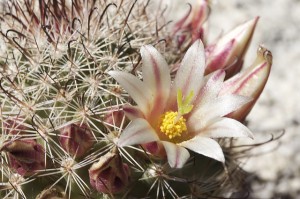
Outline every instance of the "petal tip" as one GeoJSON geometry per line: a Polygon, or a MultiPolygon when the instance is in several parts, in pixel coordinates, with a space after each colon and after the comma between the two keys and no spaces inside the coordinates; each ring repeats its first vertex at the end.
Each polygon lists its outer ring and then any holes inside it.
{"type": "Polygon", "coordinates": [[[252,139],[253,140],[254,140],[254,136],[252,132],[250,130],[248,133],[248,138],[252,139]]]}
{"type": "Polygon", "coordinates": [[[111,70],[107,72],[107,74],[113,77],[117,72],[118,74],[118,71],[112,70],[111,70]]]}
{"type": "Polygon", "coordinates": [[[204,46],[203,42],[199,39],[198,39],[194,42],[193,46],[194,44],[197,48],[198,49],[204,51],[204,46]]]}
{"type": "Polygon", "coordinates": [[[143,55],[144,57],[146,53],[149,54],[151,54],[151,51],[156,50],[155,47],[151,46],[153,45],[147,44],[149,45],[144,45],[140,48],[140,52],[143,58],[143,55]]]}

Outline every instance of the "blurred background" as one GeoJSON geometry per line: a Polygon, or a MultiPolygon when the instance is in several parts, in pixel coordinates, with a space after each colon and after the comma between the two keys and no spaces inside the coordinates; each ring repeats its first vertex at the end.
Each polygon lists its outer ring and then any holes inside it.
{"type": "Polygon", "coordinates": [[[275,0],[271,1],[263,0],[254,0],[250,1],[240,0],[230,0],[220,1],[212,1],[212,12],[210,18],[211,34],[218,34],[223,31],[226,32],[236,25],[241,23],[256,16],[260,17],[254,36],[245,61],[245,67],[249,66],[254,61],[257,47],[262,45],[271,51],[273,55],[273,65],[270,77],[263,93],[252,111],[248,117],[249,127],[255,134],[255,142],[262,142],[271,138],[271,134],[278,135],[281,130],[285,130],[284,135],[280,138],[278,143],[275,141],[257,148],[254,152],[254,157],[247,159],[245,167],[248,171],[257,173],[250,181],[253,191],[250,198],[260,198],[293,199],[300,198],[300,88],[300,0],[275,0]]]}

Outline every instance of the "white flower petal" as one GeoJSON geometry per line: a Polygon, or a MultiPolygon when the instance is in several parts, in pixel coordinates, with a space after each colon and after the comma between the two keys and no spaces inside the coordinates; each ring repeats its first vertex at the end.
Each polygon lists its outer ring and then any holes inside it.
{"type": "Polygon", "coordinates": [[[215,99],[219,94],[219,93],[223,87],[223,83],[225,76],[225,71],[223,70],[218,70],[210,74],[209,78],[205,84],[201,89],[199,94],[198,95],[196,100],[194,103],[194,109],[196,109],[198,105],[199,106],[215,99]]]}
{"type": "Polygon", "coordinates": [[[121,147],[130,145],[141,144],[159,140],[159,138],[154,130],[145,119],[139,118],[132,121],[121,134],[117,143],[118,146],[121,147]]]}
{"type": "Polygon", "coordinates": [[[192,139],[181,143],[179,145],[189,149],[195,152],[203,155],[221,162],[224,163],[225,161],[224,155],[222,149],[218,143],[214,140],[210,138],[200,136],[196,136],[192,139]]]}
{"type": "Polygon", "coordinates": [[[272,64],[272,56],[271,52],[266,49],[262,47],[259,47],[256,58],[253,64],[249,67],[224,82],[223,87],[220,93],[220,95],[231,93],[237,94],[245,96],[253,97],[253,101],[239,109],[229,115],[229,117],[236,119],[240,121],[244,120],[255,104],[256,100],[258,99],[266,84],[269,77],[270,72],[272,64]]]}
{"type": "Polygon", "coordinates": [[[150,45],[146,45],[141,48],[141,53],[143,65],[142,68],[143,76],[143,80],[145,84],[150,90],[153,96],[153,107],[163,109],[169,96],[171,83],[171,80],[169,67],[163,56],[152,46],[150,45]]]}
{"type": "Polygon", "coordinates": [[[149,109],[149,102],[151,102],[151,97],[150,92],[147,86],[135,76],[126,72],[116,71],[109,71],[108,74],[112,76],[129,94],[136,103],[143,113],[147,113],[149,109]]]}
{"type": "Polygon", "coordinates": [[[161,141],[162,145],[163,144],[166,151],[169,165],[173,168],[182,168],[183,166],[186,162],[190,156],[189,151],[184,148],[173,143],[164,141],[161,141]]]}
{"type": "Polygon", "coordinates": [[[194,98],[198,94],[202,85],[203,75],[204,75],[205,63],[205,57],[203,43],[199,40],[197,40],[187,51],[178,70],[174,81],[174,86],[172,87],[171,100],[173,104],[176,99],[177,92],[180,88],[181,92],[182,90],[183,96],[187,96],[192,91],[195,93],[194,98]]]}
{"type": "Polygon", "coordinates": [[[253,135],[251,131],[245,126],[241,123],[233,119],[229,118],[223,118],[218,121],[214,123],[201,132],[201,136],[205,136],[213,138],[230,137],[248,137],[253,139],[253,135]]]}
{"type": "Polygon", "coordinates": [[[203,104],[196,109],[189,118],[187,124],[189,128],[193,131],[198,131],[205,127],[209,125],[216,120],[236,110],[241,107],[245,104],[251,101],[252,100],[248,97],[241,96],[237,95],[225,95],[217,98],[204,104],[203,104]]]}

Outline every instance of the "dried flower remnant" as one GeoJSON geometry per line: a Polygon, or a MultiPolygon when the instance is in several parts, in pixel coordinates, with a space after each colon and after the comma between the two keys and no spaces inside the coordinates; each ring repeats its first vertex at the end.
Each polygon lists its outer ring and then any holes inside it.
{"type": "Polygon", "coordinates": [[[159,52],[153,46],[144,46],[141,50],[143,65],[143,82],[134,76],[123,72],[115,71],[109,72],[125,89],[137,104],[137,107],[126,107],[125,112],[132,121],[122,133],[117,144],[120,146],[139,144],[144,144],[156,141],[164,146],[170,166],[180,168],[185,164],[189,157],[188,149],[222,162],[226,162],[221,148],[217,142],[211,138],[232,137],[253,137],[249,129],[237,121],[224,116],[238,109],[251,100],[247,97],[232,94],[219,96],[224,81],[225,73],[223,70],[219,70],[210,75],[206,81],[203,75],[205,66],[204,49],[202,42],[197,40],[190,48],[187,52],[176,75],[174,82],[171,84],[170,72],[167,63],[159,52]]]}
{"type": "Polygon", "coordinates": [[[130,171],[128,165],[125,163],[123,163],[121,157],[117,153],[116,151],[114,152],[109,152],[103,156],[99,158],[99,162],[93,164],[89,170],[89,174],[91,186],[95,188],[98,192],[103,193],[110,194],[114,194],[122,192],[127,187],[129,183],[130,171]]]}
{"type": "Polygon", "coordinates": [[[65,127],[60,130],[60,134],[59,141],[62,147],[72,156],[78,157],[78,158],[83,156],[84,155],[90,150],[94,143],[94,139],[92,134],[88,126],[84,124],[79,125],[73,124],[69,124],[69,125],[65,127]]]}
{"type": "Polygon", "coordinates": [[[43,147],[35,141],[33,140],[16,140],[12,141],[8,141],[4,143],[0,150],[6,153],[8,158],[10,167],[14,170],[19,174],[23,176],[27,176],[37,172],[46,168],[45,160],[45,156],[43,147]]]}

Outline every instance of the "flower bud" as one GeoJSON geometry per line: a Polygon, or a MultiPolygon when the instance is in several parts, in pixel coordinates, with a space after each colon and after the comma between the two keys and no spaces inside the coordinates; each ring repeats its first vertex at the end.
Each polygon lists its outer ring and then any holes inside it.
{"type": "Polygon", "coordinates": [[[38,171],[38,170],[45,169],[46,166],[45,161],[45,153],[43,147],[35,141],[33,140],[16,140],[12,141],[8,141],[4,143],[0,150],[1,151],[6,152],[9,162],[9,164],[12,170],[23,176],[28,176],[38,171]]]}
{"type": "Polygon", "coordinates": [[[110,111],[105,115],[104,120],[104,122],[110,126],[115,127],[113,126],[120,127],[121,125],[124,117],[124,113],[123,110],[118,109],[114,109],[110,111]]]}
{"type": "Polygon", "coordinates": [[[145,143],[147,144],[142,144],[143,148],[148,152],[153,155],[160,158],[167,158],[167,156],[164,146],[159,142],[157,142],[153,141],[155,142],[145,143]]]}
{"type": "Polygon", "coordinates": [[[93,136],[88,126],[84,124],[80,125],[72,124],[70,124],[65,127],[61,129],[60,130],[60,135],[59,140],[60,144],[70,155],[78,158],[81,157],[89,151],[93,145],[94,141],[93,136]]]}
{"type": "Polygon", "coordinates": [[[182,46],[183,43],[187,41],[189,45],[190,44],[191,44],[198,39],[204,40],[204,33],[206,28],[205,23],[208,17],[209,11],[209,4],[207,0],[197,0],[192,4],[188,13],[177,22],[174,26],[174,35],[177,36],[178,42],[178,47],[182,46]]]}
{"type": "Polygon", "coordinates": [[[222,37],[214,44],[210,45],[206,47],[206,69],[205,73],[208,74],[219,69],[225,69],[227,78],[232,76],[241,70],[243,62],[244,56],[247,50],[253,34],[258,20],[259,18],[257,17],[243,24],[238,26],[222,37]]]}
{"type": "Polygon", "coordinates": [[[256,59],[252,65],[243,71],[237,74],[224,82],[224,87],[222,88],[221,95],[228,94],[235,94],[250,97],[254,99],[239,109],[229,114],[228,117],[233,118],[242,122],[251,110],[257,100],[262,92],[268,79],[270,73],[272,62],[272,56],[271,52],[266,49],[262,47],[259,47],[256,59]]]}
{"type": "Polygon", "coordinates": [[[21,135],[25,133],[25,132],[28,128],[23,124],[24,122],[21,118],[17,117],[13,118],[10,118],[5,120],[3,123],[4,130],[5,134],[16,135],[21,135]]]}
{"type": "Polygon", "coordinates": [[[122,162],[122,160],[118,153],[111,152],[113,153],[109,152],[108,153],[101,157],[100,158],[99,162],[93,164],[89,170],[89,174],[91,186],[97,190],[99,192],[109,194],[107,193],[114,194],[119,193],[123,191],[125,187],[129,184],[129,180],[130,172],[128,165],[122,162]]]}

